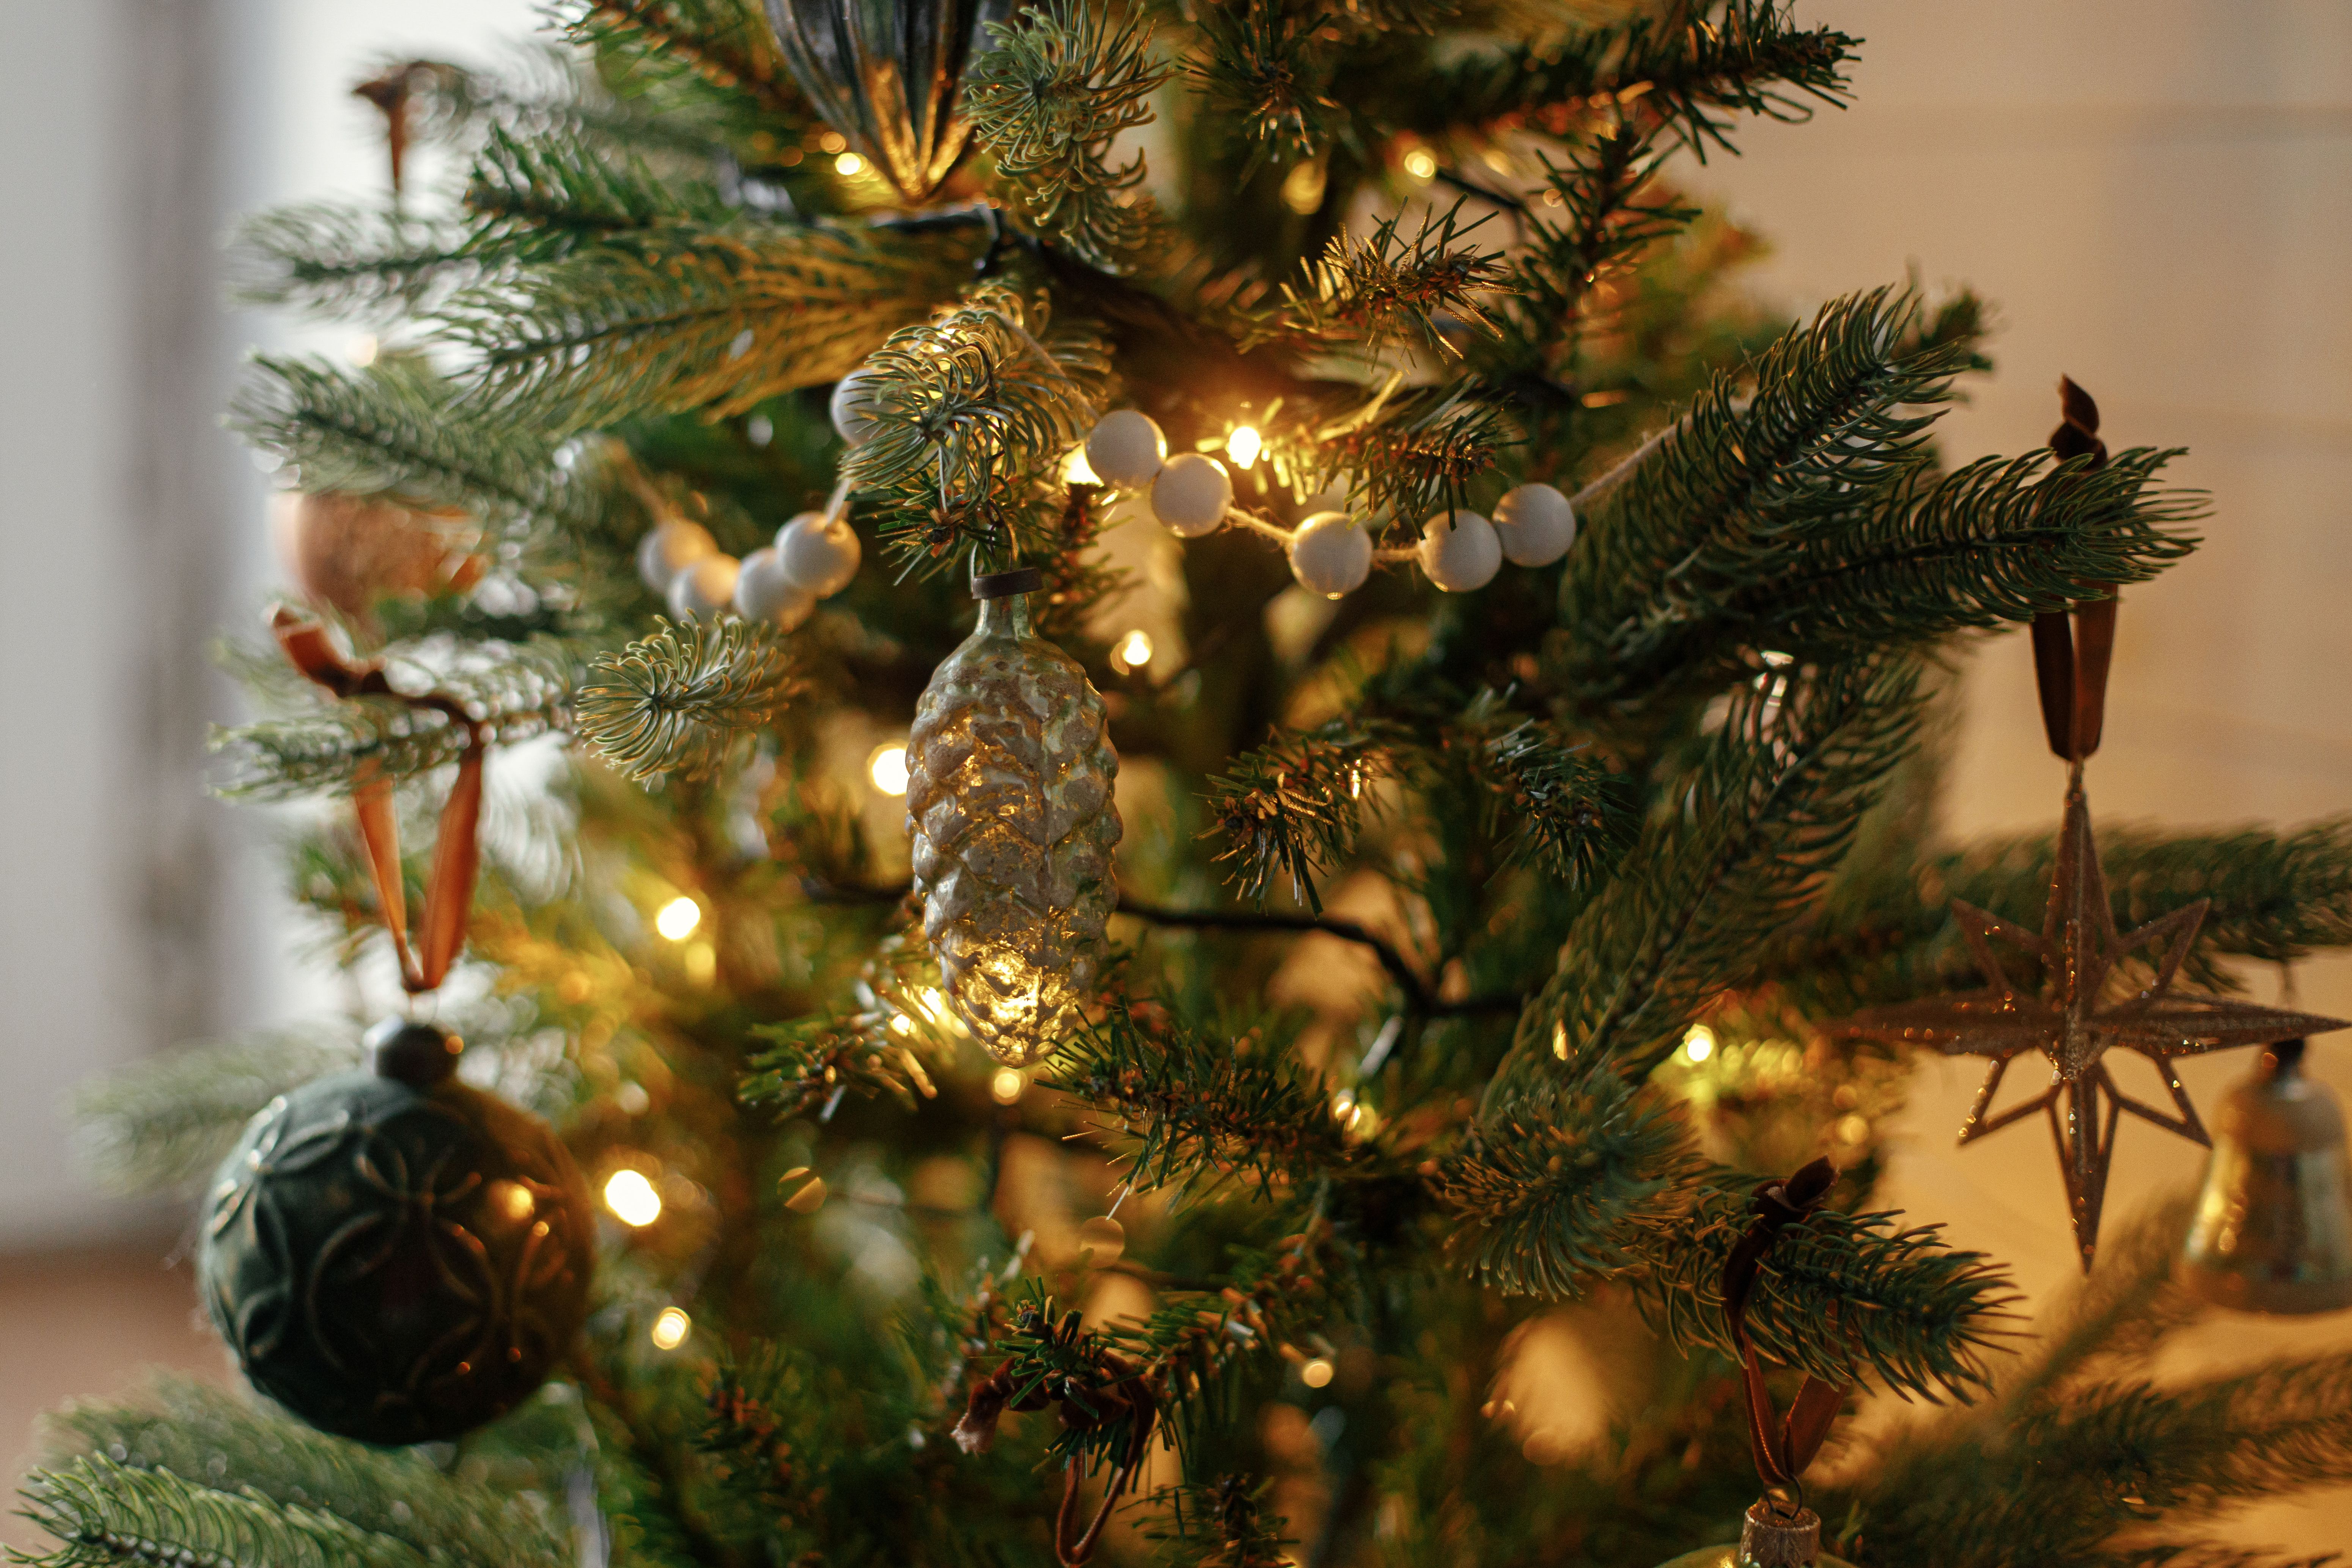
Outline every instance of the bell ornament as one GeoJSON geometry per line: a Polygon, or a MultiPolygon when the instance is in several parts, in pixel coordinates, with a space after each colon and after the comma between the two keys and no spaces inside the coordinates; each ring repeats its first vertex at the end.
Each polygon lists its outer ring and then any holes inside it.
{"type": "Polygon", "coordinates": [[[970,121],[959,111],[961,79],[970,55],[991,47],[982,24],[1006,18],[1013,0],[765,0],[788,68],[827,122],[912,205],[930,198],[952,170],[970,135],[970,121]]]}
{"type": "Polygon", "coordinates": [[[2187,1289],[2215,1305],[2284,1316],[2325,1312],[2352,1305],[2352,1170],[2347,1169],[2345,1119],[2333,1093],[2301,1070],[2305,1042],[2295,1038],[2269,1047],[2253,1075],[2231,1090],[2217,1117],[2212,1152],[2184,1248],[2180,1278],[2187,1289]]]}

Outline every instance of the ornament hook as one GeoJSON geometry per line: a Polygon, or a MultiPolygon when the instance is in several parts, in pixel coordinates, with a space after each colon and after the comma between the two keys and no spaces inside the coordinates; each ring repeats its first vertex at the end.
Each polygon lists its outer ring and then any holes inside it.
{"type": "MultiPolygon", "coordinates": [[[[2088,584],[2083,586],[2101,595],[2034,616],[2032,632],[2039,700],[2048,742],[2053,754],[2077,767],[2097,750],[2101,739],[2105,695],[2115,637],[2118,589],[2116,584],[2088,584]]],[[[2087,472],[2105,468],[2108,452],[2097,434],[2100,417],[2095,400],[2069,378],[2062,377],[2059,387],[2063,418],[2047,443],[2062,461],[2088,458],[2087,472]]]]}

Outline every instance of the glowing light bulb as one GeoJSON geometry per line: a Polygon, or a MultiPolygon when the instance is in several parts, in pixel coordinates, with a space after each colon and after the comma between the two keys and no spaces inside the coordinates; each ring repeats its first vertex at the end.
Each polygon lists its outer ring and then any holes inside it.
{"type": "Polygon", "coordinates": [[[1433,177],[1437,169],[1437,161],[1427,149],[1416,148],[1405,153],[1402,162],[1405,170],[1416,179],[1426,181],[1433,177]]]}
{"type": "Polygon", "coordinates": [[[866,167],[866,161],[856,153],[844,152],[835,158],[835,164],[837,174],[845,177],[854,177],[863,173],[866,167]]]}
{"type": "Polygon", "coordinates": [[[902,796],[908,791],[909,780],[906,746],[900,742],[889,742],[877,747],[870,753],[867,763],[867,772],[873,786],[885,795],[902,796]]]}
{"type": "Polygon", "coordinates": [[[1336,1372],[1331,1360],[1319,1356],[1306,1362],[1300,1370],[1300,1379],[1309,1389],[1319,1389],[1330,1384],[1336,1372]]]}
{"type": "Polygon", "coordinates": [[[691,1327],[690,1317],[682,1310],[674,1306],[666,1309],[658,1314],[650,1329],[650,1339],[656,1349],[666,1352],[676,1350],[685,1340],[691,1327]]]}
{"type": "Polygon", "coordinates": [[[1225,449],[1227,454],[1240,468],[1248,469],[1253,466],[1263,449],[1262,436],[1253,426],[1242,426],[1233,430],[1226,438],[1225,449]]]}
{"type": "Polygon", "coordinates": [[[990,1090],[992,1097],[999,1103],[1008,1105],[1014,1103],[1021,1099],[1027,1086],[1026,1076],[1017,1069],[1010,1068],[1001,1068],[991,1077],[990,1090]]]}
{"type": "Polygon", "coordinates": [[[1084,444],[1073,447],[1064,459],[1061,473],[1063,482],[1067,485],[1099,485],[1103,482],[1088,463],[1084,444]]]}
{"type": "Polygon", "coordinates": [[[1706,1061],[1714,1052],[1717,1046],[1716,1037],[1711,1029],[1704,1025],[1694,1025],[1686,1034],[1683,1045],[1683,1051],[1689,1060],[1695,1063],[1706,1061]]]}
{"type": "Polygon", "coordinates": [[[346,356],[355,367],[366,368],[372,365],[379,357],[380,344],[377,335],[371,333],[361,333],[351,339],[346,346],[346,356]]]}
{"type": "Polygon", "coordinates": [[[1150,637],[1139,628],[1127,633],[1113,650],[1111,661],[1119,673],[1127,673],[1149,664],[1153,656],[1154,648],[1150,637]]]}
{"type": "Polygon", "coordinates": [[[662,1211],[662,1200],[648,1179],[637,1170],[624,1168],[615,1172],[607,1181],[603,1194],[606,1206],[625,1224],[640,1228],[653,1224],[662,1211]]]}
{"type": "Polygon", "coordinates": [[[682,942],[697,929],[702,917],[699,906],[692,897],[681,896],[667,902],[657,911],[655,921],[656,929],[662,937],[673,942],[682,942]]]}

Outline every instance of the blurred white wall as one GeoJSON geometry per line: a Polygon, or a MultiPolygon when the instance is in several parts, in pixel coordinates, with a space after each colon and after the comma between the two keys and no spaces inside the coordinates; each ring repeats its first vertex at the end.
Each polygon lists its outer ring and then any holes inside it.
{"type": "Polygon", "coordinates": [[[321,983],[296,962],[263,816],[212,804],[202,794],[206,725],[232,715],[232,699],[203,658],[214,631],[251,614],[272,576],[262,525],[263,482],[217,422],[247,344],[340,346],[340,336],[228,312],[219,285],[219,239],[236,215],[278,200],[382,190],[381,116],[348,92],[365,62],[391,51],[484,61],[536,25],[530,0],[415,0],[395,8],[348,0],[87,0],[8,8],[14,68],[0,107],[0,210],[10,216],[0,260],[0,637],[9,677],[0,684],[0,1248],[86,1239],[142,1217],[96,1194],[70,1154],[67,1099],[88,1076],[174,1041],[319,1010],[321,983]]]}

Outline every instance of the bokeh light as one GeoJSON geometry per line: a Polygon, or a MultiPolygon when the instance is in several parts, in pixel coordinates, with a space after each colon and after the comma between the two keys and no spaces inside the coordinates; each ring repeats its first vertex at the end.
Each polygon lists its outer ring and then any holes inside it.
{"type": "Polygon", "coordinates": [[[646,1176],[634,1169],[623,1168],[610,1176],[604,1189],[604,1199],[608,1209],[624,1223],[635,1227],[649,1226],[658,1218],[662,1209],[662,1200],[646,1176]]]}

